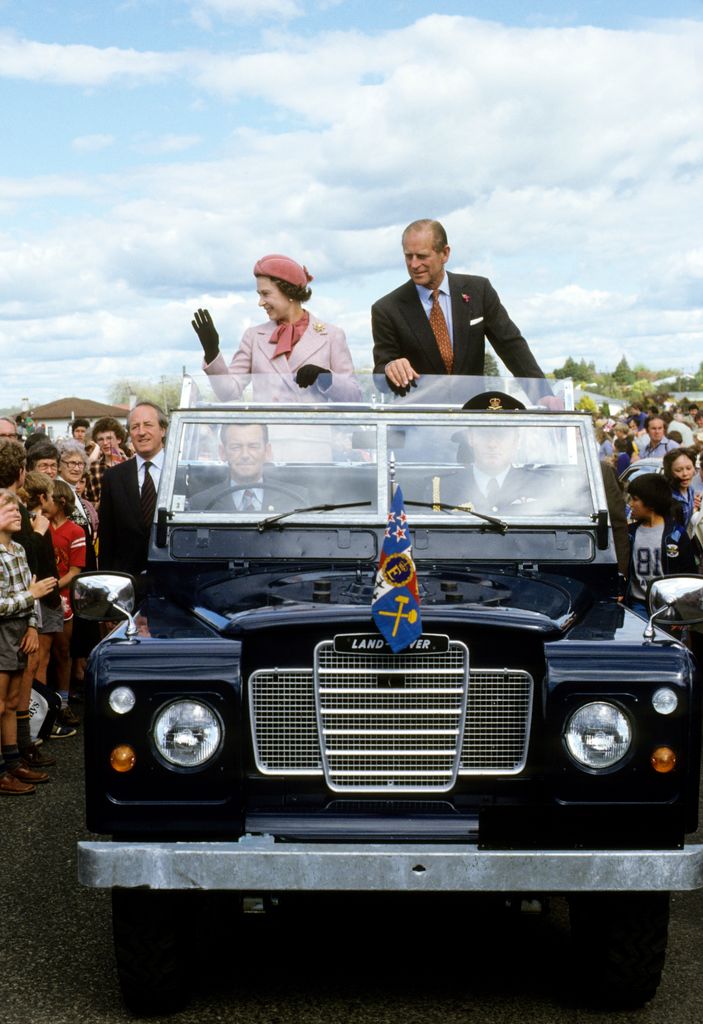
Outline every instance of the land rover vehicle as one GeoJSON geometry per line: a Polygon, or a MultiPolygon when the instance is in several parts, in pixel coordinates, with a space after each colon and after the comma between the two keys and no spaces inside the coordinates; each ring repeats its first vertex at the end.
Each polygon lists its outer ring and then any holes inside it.
{"type": "Polygon", "coordinates": [[[107,573],[79,577],[74,593],[78,613],[96,619],[124,619],[91,656],[86,701],[87,827],[103,837],[79,845],[79,874],[84,885],[112,888],[116,954],[124,998],[136,1011],[170,1008],[184,998],[187,974],[179,965],[187,935],[178,899],[190,891],[238,892],[245,899],[309,892],[568,894],[573,942],[582,977],[593,994],[610,1003],[636,1005],[654,996],[664,962],[670,891],[700,887],[703,848],[684,842],[697,825],[700,709],[694,662],[685,646],[656,624],[702,620],[703,580],[673,577],[653,586],[649,624],[623,607],[606,497],[589,416],[572,412],[520,411],[463,409],[469,382],[425,379],[404,399],[368,391],[369,400],[346,406],[248,399],[228,408],[201,401],[172,415],[149,556],[150,594],[133,611],[131,579],[107,573]],[[402,490],[419,586],[422,633],[405,650],[394,654],[371,619],[372,595],[394,487],[402,490]],[[257,442],[266,448],[260,508],[240,506],[234,494],[243,489],[238,457],[257,442]],[[499,490],[480,485],[480,465],[499,490]],[[493,451],[490,474],[481,454],[493,451]]]}

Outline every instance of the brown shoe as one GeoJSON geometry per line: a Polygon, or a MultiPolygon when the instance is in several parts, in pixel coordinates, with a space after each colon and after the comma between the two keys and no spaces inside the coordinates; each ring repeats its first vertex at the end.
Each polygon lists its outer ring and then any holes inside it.
{"type": "Polygon", "coordinates": [[[17,765],[8,768],[8,772],[16,779],[24,783],[34,784],[39,783],[45,783],[49,781],[49,776],[47,772],[34,770],[28,767],[26,763],[21,760],[17,765]]]}
{"type": "Polygon", "coordinates": [[[56,765],[56,759],[48,755],[43,753],[42,748],[35,743],[20,752],[22,760],[28,767],[36,769],[41,769],[56,765]]]}
{"type": "Polygon", "coordinates": [[[73,727],[80,725],[80,719],[68,705],[64,705],[61,709],[57,717],[57,721],[64,726],[73,727]]]}
{"type": "Polygon", "coordinates": [[[7,771],[0,776],[0,795],[23,795],[36,792],[36,786],[22,782],[7,771]]]}

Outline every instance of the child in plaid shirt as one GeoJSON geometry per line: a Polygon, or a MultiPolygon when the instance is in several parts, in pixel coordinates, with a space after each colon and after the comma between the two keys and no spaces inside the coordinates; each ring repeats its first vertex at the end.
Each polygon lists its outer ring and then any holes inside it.
{"type": "Polygon", "coordinates": [[[33,775],[43,776],[35,781],[45,781],[45,773],[34,773],[22,763],[16,744],[16,712],[6,710],[9,696],[19,687],[27,656],[38,649],[38,635],[36,627],[35,600],[47,594],[56,587],[56,579],[51,577],[37,582],[30,573],[25,552],[21,545],[12,540],[12,535],[21,530],[21,517],[16,497],[12,491],[1,489],[0,494],[0,733],[2,737],[2,752],[0,756],[0,795],[21,795],[35,792],[32,780],[33,775]]]}

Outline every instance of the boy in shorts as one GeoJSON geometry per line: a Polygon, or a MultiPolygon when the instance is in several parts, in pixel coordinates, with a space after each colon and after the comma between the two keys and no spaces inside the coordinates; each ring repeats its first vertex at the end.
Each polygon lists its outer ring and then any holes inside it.
{"type": "Polygon", "coordinates": [[[38,636],[36,627],[35,602],[55,588],[56,580],[52,577],[39,581],[31,576],[24,548],[11,538],[21,530],[22,522],[17,497],[10,491],[3,488],[0,492],[0,733],[2,740],[2,751],[0,755],[0,795],[23,795],[35,792],[37,782],[49,781],[47,773],[34,771],[22,763],[17,746],[17,721],[12,699],[19,687],[28,655],[38,650],[38,636]]]}

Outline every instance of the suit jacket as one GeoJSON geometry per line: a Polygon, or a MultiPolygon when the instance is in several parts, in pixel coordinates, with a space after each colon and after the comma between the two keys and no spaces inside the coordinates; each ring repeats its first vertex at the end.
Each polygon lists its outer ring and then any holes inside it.
{"type": "Polygon", "coordinates": [[[537,473],[524,467],[511,467],[508,472],[498,493],[497,499],[490,507],[477,483],[470,466],[442,479],[440,485],[440,499],[442,503],[458,506],[470,502],[478,512],[489,514],[502,513],[511,513],[515,515],[529,515],[536,511],[543,496],[544,482],[537,473]]]}
{"type": "MultiPolygon", "coordinates": [[[[453,375],[482,376],[484,371],[485,337],[489,339],[496,352],[514,376],[525,378],[544,378],[543,374],[518,328],[510,319],[491,283],[484,277],[448,273],[453,325],[454,358],[453,375]]],[[[385,366],[394,359],[405,357],[418,373],[439,375],[447,373],[434,336],[413,281],[409,281],[377,301],[371,311],[374,346],[374,374],[385,374],[385,366]]]]}
{"type": "Polygon", "coordinates": [[[137,575],[146,569],[150,528],[143,519],[138,481],[138,469],[136,457],[106,470],[102,480],[99,526],[99,547],[98,560],[100,569],[110,569],[137,575]]]}
{"type": "MultiPolygon", "coordinates": [[[[283,482],[280,487],[264,478],[263,496],[261,514],[265,515],[282,511],[297,507],[304,507],[311,503],[306,491],[283,482]]],[[[193,496],[190,502],[190,510],[234,511],[234,494],[232,490],[236,485],[231,480],[223,484],[219,483],[193,496]]]]}
{"type": "MultiPolygon", "coordinates": [[[[284,354],[274,357],[275,347],[269,340],[277,325],[272,321],[249,328],[244,334],[228,368],[221,353],[209,364],[202,364],[220,401],[237,400],[253,374],[267,374],[271,383],[272,395],[256,395],[265,400],[269,398],[286,401],[320,401],[320,397],[333,401],[355,401],[361,399],[361,391],[357,381],[353,378],[353,363],[344,333],[339,327],[324,323],[310,314],[309,325],[288,356],[284,354]],[[332,385],[323,392],[316,384],[302,390],[295,384],[295,374],[305,364],[314,364],[332,372],[332,385]]],[[[260,387],[262,382],[255,382],[260,387]]]]}

